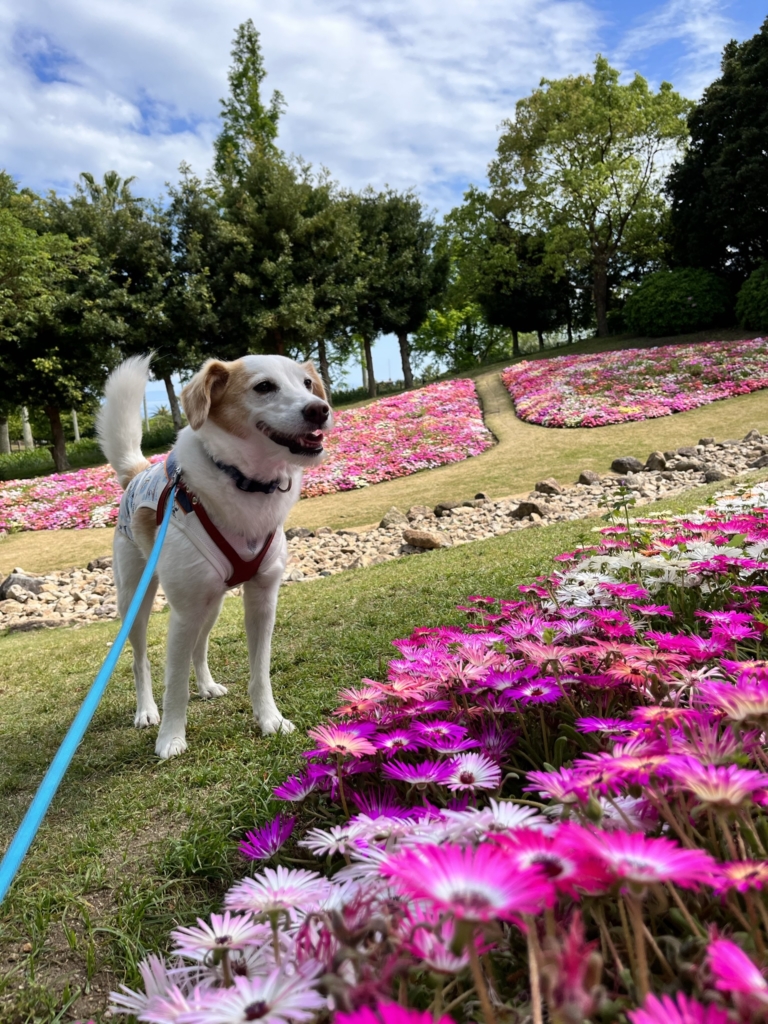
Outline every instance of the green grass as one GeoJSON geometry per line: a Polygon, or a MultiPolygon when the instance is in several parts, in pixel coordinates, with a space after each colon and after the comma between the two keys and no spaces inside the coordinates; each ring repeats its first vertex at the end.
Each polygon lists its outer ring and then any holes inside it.
{"type": "MultiPolygon", "coordinates": [[[[299,727],[295,735],[260,738],[252,723],[246,695],[246,655],[240,601],[228,601],[211,639],[211,663],[215,679],[230,685],[230,693],[217,705],[191,700],[186,756],[161,763],[153,755],[154,730],[139,733],[131,727],[133,702],[130,656],[125,654],[18,880],[0,912],[0,1019],[4,1024],[100,1017],[110,986],[136,980],[136,963],[147,951],[164,946],[170,928],[218,906],[226,886],[245,869],[236,852],[237,836],[275,811],[270,789],[299,766],[306,728],[331,712],[337,690],[366,676],[381,676],[392,653],[391,641],[418,626],[463,621],[455,606],[471,592],[513,596],[515,585],[550,569],[552,556],[591,536],[592,520],[516,532],[491,540],[413,557],[282,590],[271,669],[278,705],[299,727]]],[[[4,848],[118,629],[113,622],[75,631],[6,635],[0,641],[0,846],[4,848]]],[[[164,655],[166,614],[157,614],[150,623],[150,656],[158,692],[164,655]]],[[[715,486],[697,489],[663,505],[684,512],[702,503],[715,486]]]]}

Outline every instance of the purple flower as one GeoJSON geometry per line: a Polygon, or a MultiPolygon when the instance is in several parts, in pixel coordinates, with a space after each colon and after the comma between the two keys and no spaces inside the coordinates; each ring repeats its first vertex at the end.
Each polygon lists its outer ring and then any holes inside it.
{"type": "Polygon", "coordinates": [[[393,761],[383,766],[382,773],[385,777],[404,782],[414,785],[421,789],[432,783],[437,784],[445,784],[453,771],[450,763],[442,761],[431,761],[427,760],[415,765],[393,761]]]}
{"type": "Polygon", "coordinates": [[[246,837],[239,845],[239,852],[249,859],[259,861],[268,859],[274,856],[292,834],[297,819],[295,816],[284,818],[278,814],[271,822],[257,830],[246,833],[246,837]]]}

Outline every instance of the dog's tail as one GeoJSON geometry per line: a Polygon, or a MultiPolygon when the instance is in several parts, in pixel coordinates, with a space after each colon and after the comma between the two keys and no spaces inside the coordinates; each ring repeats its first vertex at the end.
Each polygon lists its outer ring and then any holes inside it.
{"type": "Polygon", "coordinates": [[[101,447],[109,462],[115,470],[121,485],[125,490],[130,480],[149,465],[141,451],[142,426],[141,407],[145,392],[151,355],[131,357],[120,364],[109,377],[105,386],[105,401],[98,413],[96,420],[96,429],[101,447]]]}

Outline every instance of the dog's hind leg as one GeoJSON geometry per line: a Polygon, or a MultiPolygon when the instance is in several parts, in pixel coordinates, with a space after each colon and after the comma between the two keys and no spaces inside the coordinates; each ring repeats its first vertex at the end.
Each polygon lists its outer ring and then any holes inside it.
{"type": "MultiPolygon", "coordinates": [[[[134,724],[138,729],[159,724],[160,716],[153,696],[150,667],[147,652],[147,626],[158,584],[157,578],[153,577],[129,635],[133,653],[133,669],[136,691],[137,703],[134,724]]],[[[118,610],[121,618],[125,617],[146,563],[144,556],[134,543],[118,531],[115,535],[113,564],[118,597],[118,610]]]]}
{"type": "Polygon", "coordinates": [[[201,698],[208,699],[226,695],[228,691],[226,687],[215,682],[211,674],[208,664],[208,644],[209,636],[221,610],[222,599],[213,603],[207,617],[204,621],[199,636],[192,653],[192,661],[195,672],[198,693],[201,698]]]}
{"type": "Polygon", "coordinates": [[[255,578],[243,585],[243,595],[245,610],[245,621],[250,663],[250,678],[248,690],[255,718],[264,734],[283,732],[294,732],[295,726],[281,714],[274,701],[270,677],[271,642],[275,619],[278,594],[283,566],[278,564],[276,572],[255,578]]]}

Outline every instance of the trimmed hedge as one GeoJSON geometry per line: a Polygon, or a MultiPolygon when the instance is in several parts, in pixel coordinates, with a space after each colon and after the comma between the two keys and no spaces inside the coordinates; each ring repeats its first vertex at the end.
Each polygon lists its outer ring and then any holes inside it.
{"type": "Polygon", "coordinates": [[[739,324],[742,328],[758,331],[768,331],[768,262],[763,262],[752,273],[742,287],[737,297],[736,312],[739,324]]]}
{"type": "Polygon", "coordinates": [[[728,325],[731,318],[732,305],[728,287],[719,277],[703,269],[693,268],[681,268],[673,270],[665,270],[654,273],[645,278],[635,292],[628,298],[624,308],[624,320],[628,330],[639,336],[658,337],[689,333],[702,329],[728,325]]]}

